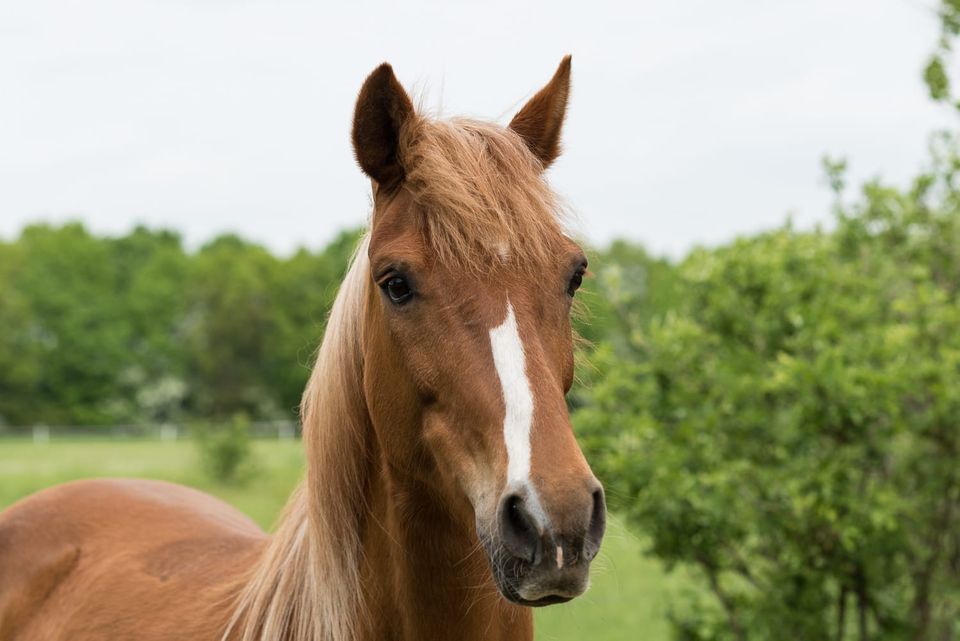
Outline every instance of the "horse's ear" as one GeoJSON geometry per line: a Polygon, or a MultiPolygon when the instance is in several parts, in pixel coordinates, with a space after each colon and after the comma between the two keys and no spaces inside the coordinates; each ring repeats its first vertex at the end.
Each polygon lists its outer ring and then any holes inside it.
{"type": "Polygon", "coordinates": [[[560,136],[568,100],[570,86],[571,56],[567,55],[563,59],[550,82],[528,101],[512,120],[508,127],[520,135],[545,168],[551,164],[560,154],[560,136]]]}
{"type": "Polygon", "coordinates": [[[411,100],[396,78],[390,64],[384,62],[368,76],[360,91],[355,108],[352,133],[354,152],[361,169],[381,186],[393,185],[403,179],[403,169],[398,157],[399,138],[402,125],[415,114],[411,100]]]}

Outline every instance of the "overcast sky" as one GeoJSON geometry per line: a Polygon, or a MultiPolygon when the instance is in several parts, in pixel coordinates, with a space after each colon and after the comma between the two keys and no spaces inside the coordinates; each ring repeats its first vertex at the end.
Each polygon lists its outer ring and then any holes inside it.
{"type": "Polygon", "coordinates": [[[929,131],[954,121],[926,98],[919,73],[938,33],[930,0],[639,0],[616,2],[435,2],[412,0],[390,3],[275,0],[104,0],[60,1],[32,0],[0,4],[0,237],[11,238],[29,221],[79,219],[98,232],[123,233],[137,223],[176,228],[194,247],[223,231],[235,231],[285,254],[300,244],[318,248],[342,227],[361,225],[367,217],[369,185],[354,164],[348,139],[353,101],[365,75],[384,59],[392,63],[402,83],[421,94],[430,108],[506,122],[522,101],[548,80],[564,53],[573,53],[573,90],[565,134],[565,155],[551,171],[551,182],[579,213],[581,232],[596,243],[625,235],[675,257],[696,243],[716,244],[741,234],[782,224],[789,212],[799,226],[827,220],[830,198],[821,178],[820,157],[825,154],[848,157],[854,182],[877,175],[901,183],[923,167],[929,131]]]}

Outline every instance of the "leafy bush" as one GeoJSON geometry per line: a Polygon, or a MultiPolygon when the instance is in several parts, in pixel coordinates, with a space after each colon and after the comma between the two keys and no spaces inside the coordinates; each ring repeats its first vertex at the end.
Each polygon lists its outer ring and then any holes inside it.
{"type": "Polygon", "coordinates": [[[201,456],[202,463],[208,475],[214,480],[222,482],[231,482],[239,480],[243,477],[243,472],[248,470],[251,458],[250,425],[249,420],[243,415],[236,415],[231,422],[220,424],[199,424],[194,427],[194,432],[201,456]]]}
{"type": "Polygon", "coordinates": [[[800,233],[788,227],[715,250],[697,250],[679,266],[681,302],[674,310],[634,330],[622,350],[603,345],[594,356],[604,379],[595,381],[575,420],[614,502],[651,541],[653,553],[667,561],[696,567],[709,598],[678,604],[673,614],[680,639],[956,639],[960,633],[960,250],[960,197],[956,154],[943,154],[935,169],[904,193],[877,183],[867,185],[859,204],[838,208],[835,231],[800,233]]]}

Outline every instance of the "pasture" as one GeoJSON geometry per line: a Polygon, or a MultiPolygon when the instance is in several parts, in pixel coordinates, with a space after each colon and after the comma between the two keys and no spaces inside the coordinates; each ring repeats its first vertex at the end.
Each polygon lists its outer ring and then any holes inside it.
{"type": "MultiPolygon", "coordinates": [[[[247,513],[265,528],[269,528],[300,476],[303,465],[302,447],[298,441],[255,441],[254,446],[254,471],[242,483],[227,485],[213,483],[202,473],[196,450],[189,441],[164,442],[151,440],[105,440],[95,439],[58,441],[37,445],[28,440],[0,439],[0,510],[34,491],[75,479],[107,476],[163,479],[199,488],[219,497],[247,513]]],[[[642,545],[617,518],[612,518],[602,552],[593,570],[592,588],[587,594],[570,604],[537,610],[537,640],[562,641],[588,638],[598,641],[665,641],[670,638],[667,616],[671,595],[684,588],[686,583],[678,574],[667,574],[657,562],[642,555],[642,545]]]]}

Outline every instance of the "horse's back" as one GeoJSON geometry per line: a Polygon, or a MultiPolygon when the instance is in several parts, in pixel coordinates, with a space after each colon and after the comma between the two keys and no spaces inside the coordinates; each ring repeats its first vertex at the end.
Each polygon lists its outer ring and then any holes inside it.
{"type": "Polygon", "coordinates": [[[248,517],[221,501],[196,490],[164,482],[120,479],[80,481],[57,486],[27,498],[0,513],[0,641],[127,639],[215,639],[229,616],[230,602],[247,568],[254,562],[267,537],[248,517]]]}

